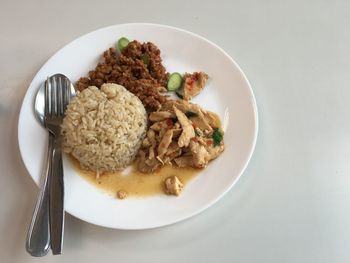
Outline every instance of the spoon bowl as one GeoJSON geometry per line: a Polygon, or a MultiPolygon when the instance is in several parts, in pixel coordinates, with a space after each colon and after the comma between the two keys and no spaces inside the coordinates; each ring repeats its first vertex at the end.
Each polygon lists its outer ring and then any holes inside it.
{"type": "MultiPolygon", "coordinates": [[[[45,85],[46,81],[40,85],[40,86],[36,94],[34,105],[34,111],[36,119],[38,120],[41,125],[45,128],[45,85]]],[[[69,80],[70,86],[70,93],[72,97],[74,97],[76,93],[76,91],[74,86],[69,80]]]]}

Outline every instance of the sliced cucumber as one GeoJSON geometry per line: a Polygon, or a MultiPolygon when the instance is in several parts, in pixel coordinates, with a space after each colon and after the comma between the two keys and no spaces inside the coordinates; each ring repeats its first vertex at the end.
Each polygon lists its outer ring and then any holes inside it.
{"type": "Polygon", "coordinates": [[[130,41],[127,38],[123,37],[119,39],[117,45],[120,52],[122,52],[128,45],[130,41]]]}
{"type": "Polygon", "coordinates": [[[180,88],[182,84],[183,79],[182,78],[181,74],[180,74],[176,72],[171,74],[168,80],[167,87],[168,90],[170,91],[174,91],[180,88]]]}

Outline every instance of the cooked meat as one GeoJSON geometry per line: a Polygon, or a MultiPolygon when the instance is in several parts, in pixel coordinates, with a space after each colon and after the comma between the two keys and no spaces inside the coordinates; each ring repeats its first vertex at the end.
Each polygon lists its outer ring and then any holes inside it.
{"type": "Polygon", "coordinates": [[[209,161],[214,159],[218,157],[224,150],[224,148],[225,148],[223,143],[219,144],[221,145],[215,146],[211,145],[206,147],[206,149],[209,155],[209,161]]]}
{"type": "Polygon", "coordinates": [[[169,145],[166,152],[166,155],[170,155],[175,152],[179,150],[181,150],[181,148],[179,147],[177,142],[173,141],[169,144],[169,145]]]}
{"type": "Polygon", "coordinates": [[[207,131],[206,130],[210,132],[212,131],[212,128],[206,120],[203,114],[199,115],[200,116],[190,118],[192,123],[194,127],[198,128],[203,131],[207,131]]]}
{"type": "Polygon", "coordinates": [[[153,122],[156,122],[165,120],[170,118],[174,118],[176,116],[172,113],[167,111],[158,111],[154,112],[151,112],[149,116],[149,120],[153,122]]]}
{"type": "Polygon", "coordinates": [[[193,166],[197,168],[204,168],[208,165],[209,159],[209,154],[205,147],[197,142],[191,140],[190,145],[190,149],[192,153],[193,159],[193,166]]]}
{"type": "Polygon", "coordinates": [[[181,149],[176,142],[172,141],[167,150],[165,154],[166,156],[170,158],[170,160],[172,160],[181,155],[182,151],[181,149]]]}
{"type": "Polygon", "coordinates": [[[151,145],[153,146],[149,147],[149,152],[148,159],[154,159],[156,157],[155,150],[155,145],[151,145]]]}
{"type": "Polygon", "coordinates": [[[164,104],[163,107],[168,108],[171,104],[176,107],[183,112],[188,115],[191,121],[194,125],[194,126],[199,128],[204,131],[205,130],[212,131],[212,127],[210,126],[208,121],[205,115],[206,111],[202,109],[199,105],[187,102],[188,101],[180,100],[175,101],[177,102],[173,102],[169,101],[164,104]]]}
{"type": "Polygon", "coordinates": [[[158,156],[161,157],[165,154],[169,146],[172,141],[173,134],[173,130],[171,129],[166,131],[158,146],[158,156]]]}
{"type": "Polygon", "coordinates": [[[179,138],[178,143],[180,147],[186,147],[189,145],[190,141],[191,138],[195,137],[195,134],[194,129],[191,123],[183,112],[179,110],[174,106],[174,111],[183,130],[179,138]]]}
{"type": "Polygon", "coordinates": [[[150,141],[147,136],[143,141],[142,143],[142,147],[150,147],[151,145],[150,141]]]}
{"type": "Polygon", "coordinates": [[[158,131],[158,136],[155,138],[157,138],[157,142],[160,143],[165,134],[169,129],[169,128],[168,126],[164,126],[163,128],[158,131]]]}
{"type": "Polygon", "coordinates": [[[142,150],[140,150],[138,154],[137,165],[138,170],[144,173],[149,173],[153,172],[159,168],[160,166],[160,164],[158,160],[154,158],[150,159],[146,158],[146,153],[142,150]]]}
{"type": "Polygon", "coordinates": [[[187,73],[184,75],[184,79],[183,84],[181,88],[180,93],[183,97],[183,99],[187,101],[192,99],[192,98],[200,93],[204,87],[208,78],[207,74],[203,72],[195,72],[191,74],[187,73]]]}
{"type": "Polygon", "coordinates": [[[165,121],[158,121],[160,122],[156,122],[150,126],[150,130],[151,129],[155,131],[159,131],[165,127],[167,127],[167,122],[165,121]]]}
{"type": "Polygon", "coordinates": [[[193,157],[191,156],[182,156],[180,157],[174,159],[174,160],[177,166],[180,167],[192,167],[193,165],[193,157]]]}
{"type": "Polygon", "coordinates": [[[148,167],[149,170],[150,168],[150,172],[154,172],[155,171],[159,168],[161,164],[160,163],[156,158],[152,158],[152,159],[145,160],[147,161],[145,162],[148,167]]]}
{"type": "Polygon", "coordinates": [[[145,43],[141,43],[137,41],[131,41],[128,45],[118,56],[116,50],[111,48],[105,51],[103,55],[103,61],[98,64],[95,69],[89,72],[88,77],[81,77],[76,84],[77,89],[81,91],[89,86],[95,86],[99,87],[104,83],[116,83],[122,85],[137,96],[138,96],[145,106],[147,110],[156,110],[160,108],[162,103],[166,102],[166,96],[159,93],[167,90],[165,88],[169,75],[162,64],[162,60],[160,55],[160,51],[154,44],[149,42],[145,43]],[[149,58],[149,63],[145,63],[142,58],[146,56],[149,58]]]}
{"type": "Polygon", "coordinates": [[[146,155],[144,151],[140,150],[139,150],[138,154],[137,165],[138,170],[142,172],[147,173],[150,169],[148,167],[145,162],[146,160],[146,155]]]}
{"type": "Polygon", "coordinates": [[[183,100],[178,100],[174,101],[168,101],[162,105],[160,110],[149,115],[150,124],[150,128],[147,134],[147,138],[143,142],[141,150],[145,156],[139,155],[139,162],[145,162],[139,165],[141,171],[146,172],[150,172],[155,170],[166,164],[173,165],[180,167],[186,167],[203,168],[207,166],[209,161],[217,157],[223,151],[224,147],[223,142],[219,142],[219,145],[214,145],[214,135],[213,130],[217,128],[210,125],[212,123],[218,123],[215,115],[212,115],[197,105],[183,100]]]}
{"type": "Polygon", "coordinates": [[[164,183],[165,187],[165,193],[169,195],[174,195],[179,196],[182,191],[184,186],[179,179],[175,176],[171,176],[167,178],[166,179],[164,183]]]}
{"type": "Polygon", "coordinates": [[[123,190],[119,190],[117,193],[117,197],[120,199],[124,199],[127,198],[127,192],[123,190]]]}
{"type": "Polygon", "coordinates": [[[217,128],[221,127],[221,123],[219,117],[214,113],[209,111],[205,111],[206,112],[204,114],[205,118],[211,127],[216,128],[217,128]]]}
{"type": "Polygon", "coordinates": [[[152,146],[156,144],[155,132],[151,129],[150,128],[147,132],[147,137],[152,146]]]}
{"type": "Polygon", "coordinates": [[[199,114],[200,114],[199,112],[200,106],[196,104],[191,103],[184,100],[168,100],[163,104],[161,109],[167,111],[173,111],[173,107],[175,106],[178,109],[184,113],[187,112],[193,112],[199,114]]]}

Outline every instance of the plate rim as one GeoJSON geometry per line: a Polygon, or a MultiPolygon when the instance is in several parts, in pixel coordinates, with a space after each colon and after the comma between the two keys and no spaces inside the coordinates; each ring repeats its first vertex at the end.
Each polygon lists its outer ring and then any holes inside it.
{"type": "Polygon", "coordinates": [[[74,217],[94,225],[112,229],[127,230],[137,230],[152,229],[171,225],[183,221],[201,213],[213,205],[226,195],[230,191],[240,178],[246,169],[250,161],[255,150],[258,136],[259,122],[258,109],[254,92],[250,83],[244,72],[235,60],[222,48],[210,40],[196,33],[177,27],[163,24],[139,22],[134,22],[130,23],[126,23],[111,25],[94,30],[81,35],[68,42],[51,55],[40,67],[32,79],[26,90],[26,92],[22,100],[20,111],[18,116],[17,131],[17,138],[21,159],[28,173],[35,184],[40,188],[41,177],[38,184],[29,171],[27,163],[24,161],[23,152],[23,146],[20,142],[20,132],[21,118],[23,118],[24,105],[23,103],[33,82],[46,64],[61,51],[87,35],[94,34],[100,31],[107,30],[112,28],[132,26],[160,27],[178,31],[188,34],[201,40],[216,48],[218,50],[225,55],[236,68],[249,89],[249,93],[252,106],[254,121],[254,135],[249,153],[246,160],[233,182],[215,198],[201,207],[196,209],[184,216],[170,220],[168,222],[161,224],[143,227],[135,227],[131,228],[125,227],[116,227],[95,222],[82,216],[77,215],[72,211],[65,211],[74,217]]]}

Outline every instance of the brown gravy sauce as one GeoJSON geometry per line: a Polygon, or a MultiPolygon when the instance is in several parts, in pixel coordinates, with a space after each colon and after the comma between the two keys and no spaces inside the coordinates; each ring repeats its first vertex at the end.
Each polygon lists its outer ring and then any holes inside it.
{"type": "Polygon", "coordinates": [[[105,191],[110,194],[117,196],[116,195],[119,190],[123,190],[127,192],[127,197],[145,197],[155,195],[164,194],[164,181],[167,177],[176,175],[183,184],[185,185],[202,170],[189,167],[187,168],[181,168],[174,166],[163,166],[159,171],[149,174],[145,174],[138,171],[136,165],[134,164],[130,166],[123,171],[111,173],[105,173],[98,178],[96,178],[96,173],[91,171],[83,170],[80,166],[79,162],[73,157],[69,156],[69,158],[79,175],[100,189],[105,191]]]}

